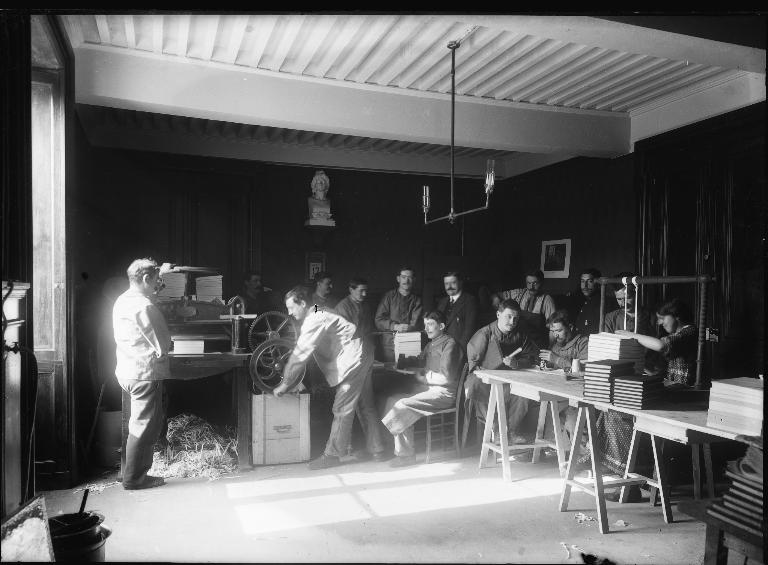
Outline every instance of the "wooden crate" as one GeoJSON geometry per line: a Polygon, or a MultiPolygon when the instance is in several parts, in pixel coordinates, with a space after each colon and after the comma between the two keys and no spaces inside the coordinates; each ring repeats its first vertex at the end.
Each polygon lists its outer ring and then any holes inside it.
{"type": "Polygon", "coordinates": [[[309,394],[290,394],[277,398],[270,394],[252,395],[252,456],[254,465],[293,463],[310,460],[310,429],[309,394]]]}

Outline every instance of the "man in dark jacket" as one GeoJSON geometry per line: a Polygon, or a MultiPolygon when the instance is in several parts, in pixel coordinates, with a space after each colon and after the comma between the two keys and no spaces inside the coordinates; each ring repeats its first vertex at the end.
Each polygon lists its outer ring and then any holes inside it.
{"type": "MultiPolygon", "coordinates": [[[[538,362],[538,348],[521,325],[521,312],[519,304],[512,299],[502,300],[498,307],[496,321],[479,329],[470,340],[467,347],[468,366],[469,370],[465,386],[467,397],[473,400],[481,417],[486,418],[491,385],[484,383],[472,372],[477,369],[504,370],[531,367],[538,362]]],[[[505,385],[504,392],[507,409],[508,432],[511,443],[525,443],[525,439],[515,432],[528,411],[530,400],[510,394],[509,388],[505,385]]]]}
{"type": "MultiPolygon", "coordinates": [[[[601,272],[593,267],[583,270],[580,279],[580,293],[574,300],[571,310],[571,319],[575,319],[575,330],[580,334],[585,336],[598,333],[600,321],[600,286],[597,280],[601,277],[601,272]]],[[[619,308],[613,296],[606,295],[605,299],[604,312],[607,313],[619,308]]]]}
{"type": "Polygon", "coordinates": [[[468,343],[476,329],[478,306],[477,298],[463,291],[463,279],[459,272],[451,271],[445,273],[443,277],[446,296],[439,301],[436,309],[444,315],[446,320],[445,333],[453,337],[465,352],[468,343]]]}

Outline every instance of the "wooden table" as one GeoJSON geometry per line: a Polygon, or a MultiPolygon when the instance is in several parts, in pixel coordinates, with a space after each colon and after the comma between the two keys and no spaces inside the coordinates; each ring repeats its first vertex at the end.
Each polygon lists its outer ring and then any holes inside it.
{"type": "MultiPolygon", "coordinates": [[[[609,531],[606,511],[603,478],[597,467],[601,455],[596,428],[596,410],[612,410],[635,416],[635,426],[656,430],[664,437],[671,437],[680,440],[697,437],[704,434],[730,440],[737,440],[737,434],[707,426],[707,406],[694,403],[681,406],[671,395],[652,410],[640,410],[618,406],[608,403],[583,399],[583,379],[566,380],[562,370],[546,371],[529,369],[525,370],[485,370],[475,371],[476,375],[491,386],[491,398],[489,405],[481,459],[487,454],[486,443],[490,438],[494,415],[498,413],[502,454],[507,453],[506,426],[503,393],[503,385],[508,383],[512,394],[534,399],[553,398],[568,401],[570,405],[579,408],[560,503],[560,511],[566,511],[571,489],[575,487],[595,496],[600,530],[604,534],[609,531]],[[586,428],[592,457],[592,486],[575,480],[576,464],[580,453],[582,428],[586,428]]],[[[648,483],[647,478],[625,473],[625,477],[610,482],[611,487],[648,483]]],[[[504,478],[509,481],[511,473],[508,457],[502,456],[504,478]]]]}
{"type": "MultiPolygon", "coordinates": [[[[214,352],[195,355],[181,355],[169,354],[171,380],[193,380],[232,371],[233,375],[232,394],[235,411],[236,429],[238,445],[238,468],[244,468],[252,466],[251,425],[251,392],[248,365],[251,353],[237,354],[223,352],[214,352]]],[[[130,416],[130,394],[122,390],[122,427],[121,476],[125,465],[125,450],[128,433],[128,423],[130,416]]]]}

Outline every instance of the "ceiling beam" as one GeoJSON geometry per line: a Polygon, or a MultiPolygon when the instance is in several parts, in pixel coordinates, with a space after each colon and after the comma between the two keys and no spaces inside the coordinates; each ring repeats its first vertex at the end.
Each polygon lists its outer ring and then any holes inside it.
{"type": "Polygon", "coordinates": [[[438,16],[453,21],[460,20],[474,25],[549,38],[566,42],[668,59],[686,61],[706,65],[761,73],[765,74],[766,64],[766,54],[765,50],[621,23],[593,17],[581,16],[482,16],[468,15],[464,16],[438,16]]]}
{"type": "Polygon", "coordinates": [[[676,95],[655,101],[645,107],[631,111],[631,139],[633,143],[640,140],[753,104],[765,101],[766,97],[765,75],[756,73],[740,73],[723,81],[705,85],[698,92],[688,93],[683,99],[676,95]]]}
{"type": "MultiPolygon", "coordinates": [[[[99,117],[103,112],[78,104],[77,113],[91,145],[121,149],[260,161],[283,164],[431,175],[447,177],[450,170],[450,156],[430,156],[382,151],[352,149],[343,145],[336,148],[311,144],[301,145],[294,143],[270,143],[266,141],[237,137],[226,138],[221,135],[193,135],[171,128],[160,131],[160,123],[151,129],[106,123],[99,117]]],[[[508,158],[496,158],[496,178],[500,180],[567,159],[569,156],[553,155],[516,154],[508,158]]],[[[486,156],[470,157],[455,158],[456,177],[476,178],[478,182],[478,192],[482,192],[482,180],[486,166],[486,156]]],[[[414,203],[415,213],[420,211],[419,200],[414,203]]]]}
{"type": "MultiPolygon", "coordinates": [[[[76,97],[80,103],[258,125],[425,143],[446,144],[450,133],[450,97],[442,94],[401,93],[390,88],[352,83],[338,84],[322,79],[299,79],[256,69],[242,69],[214,63],[175,63],[173,58],[149,53],[127,54],[124,49],[83,46],[76,51],[76,97]]],[[[544,108],[536,105],[504,102],[481,102],[468,97],[456,97],[456,145],[460,146],[537,153],[557,153],[598,157],[613,157],[629,152],[629,116],[600,112],[544,108]]]]}

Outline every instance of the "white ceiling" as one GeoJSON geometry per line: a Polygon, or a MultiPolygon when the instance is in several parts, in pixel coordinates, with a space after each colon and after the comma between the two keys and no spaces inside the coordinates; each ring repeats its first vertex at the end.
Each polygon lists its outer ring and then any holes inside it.
{"type": "Polygon", "coordinates": [[[577,155],[611,157],[629,153],[637,140],[765,99],[765,50],[752,48],[581,16],[303,15],[80,14],[59,16],[76,56],[76,102],[90,141],[109,146],[165,150],[289,163],[445,174],[449,168],[451,64],[449,40],[462,41],[456,52],[456,149],[457,174],[484,175],[484,158],[496,158],[499,177],[509,176],[577,155]],[[185,117],[165,120],[166,128],[153,114],[185,117]]]}

